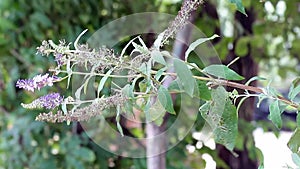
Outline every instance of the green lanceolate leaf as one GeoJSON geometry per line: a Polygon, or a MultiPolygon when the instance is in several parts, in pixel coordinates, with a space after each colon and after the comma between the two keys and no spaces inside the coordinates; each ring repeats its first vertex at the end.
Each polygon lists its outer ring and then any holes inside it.
{"type": "Polygon", "coordinates": [[[275,124],[277,128],[281,128],[282,124],[281,113],[279,105],[279,101],[277,100],[273,102],[272,102],[269,107],[270,115],[269,114],[269,119],[275,124]]]}
{"type": "Polygon", "coordinates": [[[138,52],[144,54],[149,54],[149,51],[146,47],[146,49],[142,46],[137,44],[134,42],[132,42],[132,44],[135,48],[131,53],[131,54],[135,52],[138,52]]]}
{"type": "Polygon", "coordinates": [[[122,90],[122,93],[129,98],[125,103],[124,108],[126,113],[132,113],[134,116],[133,109],[133,101],[134,95],[133,91],[134,87],[132,85],[128,84],[124,86],[122,90]]]}
{"type": "Polygon", "coordinates": [[[153,47],[157,49],[159,49],[160,48],[162,44],[161,45],[165,32],[165,31],[161,33],[160,33],[154,43],[153,42],[153,47]]]}
{"type": "Polygon", "coordinates": [[[160,101],[160,100],[157,99],[155,103],[152,105],[151,106],[149,110],[150,120],[154,122],[156,125],[160,126],[163,122],[163,118],[166,112],[165,108],[163,106],[160,101]]]}
{"type": "Polygon", "coordinates": [[[177,78],[171,82],[168,88],[169,91],[173,91],[177,92],[181,91],[180,86],[179,87],[180,80],[177,78]]]}
{"type": "Polygon", "coordinates": [[[128,48],[130,44],[132,44],[133,41],[139,37],[134,37],[136,38],[131,39],[122,50],[121,53],[120,58],[122,58],[123,57],[125,53],[127,48],[128,48]]]}
{"type": "Polygon", "coordinates": [[[196,47],[205,42],[213,39],[217,37],[219,37],[219,35],[214,34],[214,35],[208,38],[201,38],[190,44],[188,49],[186,50],[185,55],[185,61],[187,61],[189,55],[196,47]]]}
{"type": "Polygon", "coordinates": [[[99,83],[97,91],[97,97],[101,96],[100,95],[100,92],[103,88],[105,83],[110,75],[113,71],[113,69],[111,69],[105,74],[106,75],[102,77],[99,83]]]}
{"type": "Polygon", "coordinates": [[[117,115],[116,116],[117,128],[120,133],[122,137],[124,136],[122,126],[120,124],[120,118],[121,110],[120,105],[117,105],[117,115]]]}
{"type": "Polygon", "coordinates": [[[154,78],[157,80],[159,80],[159,77],[160,79],[166,69],[168,68],[166,67],[162,67],[164,68],[159,69],[155,75],[154,78]]]}
{"type": "Polygon", "coordinates": [[[245,15],[247,16],[246,11],[245,13],[245,9],[242,3],[242,0],[229,0],[230,3],[234,3],[236,6],[238,11],[239,11],[245,15]]]}
{"type": "Polygon", "coordinates": [[[211,93],[212,101],[208,102],[202,106],[201,106],[199,110],[202,116],[211,127],[212,128],[214,137],[216,142],[221,144],[225,146],[228,150],[232,151],[235,145],[236,138],[238,133],[238,119],[236,109],[235,107],[228,98],[228,94],[224,87],[220,86],[216,89],[213,89],[211,93]]]}
{"type": "Polygon", "coordinates": [[[126,96],[130,98],[134,97],[134,92],[133,94],[134,87],[132,85],[128,84],[127,84],[123,87],[122,92],[125,96],[126,96]]]}
{"type": "Polygon", "coordinates": [[[166,62],[163,56],[160,52],[161,51],[156,50],[152,50],[154,51],[151,51],[151,57],[153,60],[154,61],[163,65],[166,65],[166,62]]]}
{"type": "Polygon", "coordinates": [[[245,78],[241,76],[231,69],[224,65],[210,65],[203,69],[204,72],[217,77],[229,80],[242,80],[245,78]]]}
{"type": "Polygon", "coordinates": [[[218,124],[218,126],[214,132],[215,140],[218,143],[222,144],[228,149],[232,151],[235,145],[235,141],[237,136],[238,130],[238,121],[237,112],[235,106],[233,105],[232,104],[230,100],[227,100],[226,102],[224,111],[220,120],[218,124]]]}
{"type": "Polygon", "coordinates": [[[94,76],[91,75],[87,77],[82,85],[83,86],[81,86],[76,90],[75,95],[76,100],[80,100],[81,92],[83,88],[84,90],[84,94],[86,94],[88,84],[89,80],[94,76]]]}
{"type": "Polygon", "coordinates": [[[84,30],[84,31],[80,33],[78,37],[76,39],[74,43],[74,46],[76,50],[79,50],[78,43],[80,39],[83,35],[84,34],[89,30],[87,29],[84,30]]]}
{"type": "Polygon", "coordinates": [[[68,114],[66,103],[67,102],[63,102],[61,106],[62,110],[65,115],[68,114]]]}
{"type": "Polygon", "coordinates": [[[258,80],[265,80],[267,79],[262,77],[256,76],[255,76],[251,78],[244,84],[247,85],[248,85],[252,82],[258,80]]]}
{"type": "Polygon", "coordinates": [[[291,86],[289,92],[288,97],[290,100],[294,100],[294,99],[300,92],[300,85],[299,85],[295,87],[294,88],[294,84],[291,84],[291,86]]]}
{"type": "Polygon", "coordinates": [[[193,77],[192,73],[188,68],[186,64],[182,61],[178,59],[174,59],[174,64],[175,72],[176,72],[181,84],[182,84],[184,90],[189,96],[193,97],[195,84],[196,82],[194,78],[193,77]]]}
{"type": "Polygon", "coordinates": [[[175,110],[174,110],[171,96],[167,89],[163,86],[160,86],[159,90],[158,91],[158,99],[162,106],[164,107],[166,111],[172,114],[175,114],[175,110]]]}
{"type": "Polygon", "coordinates": [[[297,153],[299,156],[299,150],[298,152],[300,145],[300,140],[299,142],[300,138],[300,129],[296,129],[296,130],[292,136],[288,143],[288,146],[293,153],[297,153]]]}

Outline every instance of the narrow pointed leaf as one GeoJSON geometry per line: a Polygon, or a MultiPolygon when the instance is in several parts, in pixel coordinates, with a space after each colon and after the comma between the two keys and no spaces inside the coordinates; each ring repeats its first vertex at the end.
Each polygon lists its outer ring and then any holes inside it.
{"type": "Polygon", "coordinates": [[[100,91],[103,89],[104,85],[108,78],[111,74],[113,71],[113,69],[111,69],[105,74],[106,75],[102,77],[99,83],[97,91],[98,97],[100,96],[100,91]]]}
{"type": "Polygon", "coordinates": [[[299,85],[295,87],[294,88],[294,84],[292,84],[289,91],[288,97],[290,100],[294,100],[296,96],[300,93],[300,85],[299,85]]]}
{"type": "Polygon", "coordinates": [[[194,78],[193,77],[192,73],[188,68],[186,64],[182,61],[178,59],[174,59],[174,63],[175,71],[176,72],[179,79],[182,85],[184,90],[189,96],[193,97],[195,84],[196,82],[194,78]]]}
{"type": "Polygon", "coordinates": [[[175,110],[174,110],[171,96],[167,89],[163,86],[160,86],[159,90],[158,91],[158,99],[163,107],[165,108],[165,110],[171,114],[175,114],[175,110]]]}
{"type": "Polygon", "coordinates": [[[262,77],[256,76],[255,76],[251,78],[244,84],[247,85],[248,85],[252,82],[258,80],[265,80],[267,79],[262,77]]]}
{"type": "Polygon", "coordinates": [[[117,128],[120,133],[122,137],[124,136],[122,126],[120,124],[120,119],[121,109],[119,104],[117,107],[117,108],[116,123],[117,121],[117,128]]]}
{"type": "Polygon", "coordinates": [[[131,39],[122,50],[121,53],[120,58],[122,58],[126,51],[126,50],[133,41],[139,37],[134,37],[136,38],[131,39]]]}
{"type": "Polygon", "coordinates": [[[269,107],[270,115],[269,114],[269,119],[274,123],[276,127],[280,129],[282,125],[281,113],[279,105],[279,101],[277,100],[273,102],[272,102],[269,107]]]}
{"type": "Polygon", "coordinates": [[[213,39],[217,37],[219,37],[219,35],[214,34],[214,35],[208,38],[201,38],[190,44],[189,48],[186,50],[185,55],[185,61],[187,61],[189,55],[196,47],[205,42],[213,39]]]}
{"type": "Polygon", "coordinates": [[[203,69],[203,71],[211,75],[221,78],[229,80],[242,80],[245,78],[241,76],[231,69],[224,65],[211,65],[207,66],[207,67],[203,69]]]}
{"type": "Polygon", "coordinates": [[[79,50],[78,47],[79,49],[78,44],[78,43],[80,39],[83,35],[85,33],[89,30],[87,29],[84,30],[84,31],[80,33],[80,34],[76,39],[74,43],[74,46],[76,50],[79,50]]]}
{"type": "Polygon", "coordinates": [[[65,115],[68,114],[67,107],[66,106],[66,102],[63,102],[61,105],[62,110],[65,115]]]}
{"type": "Polygon", "coordinates": [[[163,65],[166,65],[166,62],[162,54],[157,50],[153,50],[151,53],[151,57],[154,61],[163,65]]]}
{"type": "Polygon", "coordinates": [[[163,106],[159,100],[157,99],[155,103],[152,105],[151,106],[149,110],[150,114],[151,121],[153,121],[156,125],[160,126],[163,122],[163,118],[166,112],[165,108],[163,106]]]}
{"type": "Polygon", "coordinates": [[[162,44],[161,45],[165,32],[164,30],[164,32],[160,33],[157,38],[154,42],[153,46],[157,49],[159,49],[160,48],[162,44]]]}

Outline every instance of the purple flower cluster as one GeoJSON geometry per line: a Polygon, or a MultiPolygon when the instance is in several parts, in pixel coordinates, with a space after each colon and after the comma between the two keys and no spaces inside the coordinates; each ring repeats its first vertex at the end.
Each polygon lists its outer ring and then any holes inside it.
{"type": "Polygon", "coordinates": [[[23,88],[26,90],[34,92],[35,89],[37,89],[39,90],[44,87],[48,85],[48,86],[52,86],[55,81],[59,80],[59,77],[55,76],[51,76],[50,78],[48,73],[44,75],[38,75],[31,79],[19,79],[16,83],[16,87],[23,88]]]}
{"type": "Polygon", "coordinates": [[[63,102],[63,97],[58,93],[50,93],[50,94],[43,96],[35,100],[32,103],[26,104],[21,103],[23,107],[29,109],[40,108],[53,109],[58,106],[63,102]]]}
{"type": "Polygon", "coordinates": [[[55,58],[55,62],[56,61],[58,66],[61,66],[65,64],[64,57],[65,56],[61,53],[56,53],[54,54],[55,58]]]}
{"type": "Polygon", "coordinates": [[[50,93],[50,94],[43,96],[38,99],[39,101],[42,106],[43,107],[47,109],[52,109],[58,106],[62,103],[63,99],[63,97],[58,93],[50,93]]]}

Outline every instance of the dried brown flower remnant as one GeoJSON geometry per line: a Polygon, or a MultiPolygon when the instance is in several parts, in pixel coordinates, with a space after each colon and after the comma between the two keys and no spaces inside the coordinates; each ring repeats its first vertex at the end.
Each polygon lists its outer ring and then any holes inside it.
{"type": "Polygon", "coordinates": [[[120,62],[120,58],[116,55],[115,55],[113,50],[108,48],[104,46],[97,49],[97,50],[89,48],[87,44],[81,44],[83,45],[79,45],[79,50],[75,52],[74,56],[74,60],[79,64],[77,65],[93,67],[96,66],[95,71],[99,73],[104,73],[106,69],[111,69],[116,66],[122,67],[121,63],[120,62]]]}
{"type": "Polygon", "coordinates": [[[108,108],[117,106],[118,105],[122,105],[126,102],[127,98],[121,94],[117,94],[106,98],[103,98],[99,99],[93,103],[85,107],[77,109],[76,110],[72,112],[70,111],[66,114],[59,110],[57,113],[50,112],[48,113],[43,113],[39,114],[36,118],[37,121],[45,121],[54,123],[58,122],[71,121],[87,121],[93,117],[100,115],[103,110],[108,108]]]}

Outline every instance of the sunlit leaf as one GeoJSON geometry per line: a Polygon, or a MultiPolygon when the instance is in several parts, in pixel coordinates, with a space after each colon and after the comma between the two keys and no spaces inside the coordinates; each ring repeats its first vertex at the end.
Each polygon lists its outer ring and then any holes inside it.
{"type": "Polygon", "coordinates": [[[242,80],[245,78],[241,76],[231,69],[224,65],[211,65],[207,66],[207,67],[203,69],[203,71],[211,75],[221,78],[229,80],[242,80]]]}

